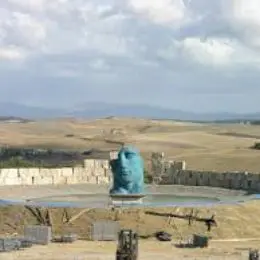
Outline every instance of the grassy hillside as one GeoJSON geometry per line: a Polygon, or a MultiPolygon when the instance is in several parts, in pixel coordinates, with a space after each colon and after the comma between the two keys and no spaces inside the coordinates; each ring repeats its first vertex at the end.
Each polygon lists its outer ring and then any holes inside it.
{"type": "Polygon", "coordinates": [[[260,172],[260,168],[259,151],[250,148],[260,139],[260,126],[254,125],[232,124],[205,124],[181,122],[131,119],[125,119],[109,118],[91,121],[72,119],[49,120],[34,122],[30,122],[25,124],[17,123],[2,123],[0,131],[0,145],[6,145],[26,147],[70,149],[82,151],[92,149],[109,151],[108,150],[120,149],[121,143],[132,144],[138,147],[146,159],[150,158],[151,152],[164,152],[169,159],[178,160],[186,160],[188,169],[213,170],[225,171],[228,170],[245,170],[249,171],[260,172]]]}

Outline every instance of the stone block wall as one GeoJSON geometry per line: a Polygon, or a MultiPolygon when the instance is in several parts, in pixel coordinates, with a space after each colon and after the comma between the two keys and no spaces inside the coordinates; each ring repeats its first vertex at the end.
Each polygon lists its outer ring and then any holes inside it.
{"type": "Polygon", "coordinates": [[[260,174],[255,173],[241,172],[223,172],[225,173],[217,172],[196,171],[192,170],[176,170],[172,167],[170,171],[162,177],[160,184],[176,185],[199,186],[205,186],[225,188],[239,190],[244,190],[254,192],[260,192],[260,174]]]}
{"type": "Polygon", "coordinates": [[[112,175],[108,160],[93,160],[89,159],[84,161],[84,167],[77,167],[69,168],[71,167],[57,168],[38,168],[0,169],[0,185],[48,185],[71,184],[87,183],[98,184],[105,184],[110,183],[112,179],[112,175]]]}
{"type": "MultiPolygon", "coordinates": [[[[84,165],[81,167],[75,167],[71,168],[67,167],[61,168],[38,168],[0,169],[0,185],[50,185],[73,184],[87,183],[92,184],[108,184],[112,182],[112,173],[109,164],[109,160],[99,160],[89,159],[84,161],[84,165]]],[[[164,160],[161,166],[155,165],[154,169],[160,172],[156,174],[161,178],[159,184],[173,185],[206,186],[246,190],[260,193],[260,174],[244,172],[209,172],[202,171],[186,170],[186,166],[185,162],[170,161],[164,160]]],[[[116,157],[115,151],[112,157],[116,157]]]]}
{"type": "Polygon", "coordinates": [[[222,172],[208,171],[186,170],[186,165],[185,161],[170,161],[165,159],[164,156],[156,156],[160,158],[155,163],[156,169],[154,166],[155,175],[160,177],[158,184],[169,185],[176,185],[199,186],[204,186],[224,188],[231,189],[240,190],[244,190],[252,192],[256,192],[260,193],[260,173],[238,172],[222,172]]]}

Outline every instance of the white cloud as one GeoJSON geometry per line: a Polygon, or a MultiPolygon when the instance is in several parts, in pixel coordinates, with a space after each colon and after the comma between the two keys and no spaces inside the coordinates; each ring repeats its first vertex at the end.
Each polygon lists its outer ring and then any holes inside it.
{"type": "Polygon", "coordinates": [[[10,37],[12,37],[18,41],[19,39],[24,42],[26,42],[29,46],[33,46],[37,45],[46,38],[46,29],[44,23],[33,17],[31,15],[17,12],[13,12],[10,18],[11,19],[6,22],[7,33],[10,33],[10,37]]]}
{"type": "Polygon", "coordinates": [[[57,13],[59,13],[65,10],[69,10],[67,9],[73,5],[74,4],[69,4],[68,0],[25,0],[21,1],[17,0],[6,0],[6,1],[11,7],[15,9],[19,8],[22,11],[36,13],[42,13],[48,11],[54,11],[57,13]]]}
{"type": "Polygon", "coordinates": [[[222,69],[228,75],[227,69],[244,69],[245,67],[252,68],[259,70],[260,68],[260,57],[259,53],[244,46],[237,41],[233,39],[234,40],[219,38],[203,39],[197,38],[188,38],[181,42],[179,42],[175,45],[184,55],[187,59],[191,59],[195,64],[202,65],[208,68],[213,68],[222,69]]]}
{"type": "Polygon", "coordinates": [[[90,67],[97,71],[107,71],[109,69],[109,65],[102,59],[97,59],[95,60],[90,62],[90,67]]]}
{"type": "Polygon", "coordinates": [[[3,60],[11,60],[11,61],[24,59],[26,55],[24,51],[21,49],[17,48],[14,46],[7,46],[3,48],[0,47],[0,61],[3,60]]]}
{"type": "Polygon", "coordinates": [[[181,43],[177,41],[176,45],[186,54],[190,57],[194,59],[195,61],[204,65],[226,65],[230,63],[233,55],[235,51],[234,46],[228,39],[223,40],[219,39],[205,39],[205,40],[198,38],[185,38],[181,43]]]}
{"type": "MultiPolygon", "coordinates": [[[[15,11],[13,12],[7,10],[3,11],[0,10],[0,48],[4,50],[8,50],[9,55],[7,56],[19,58],[26,58],[25,56],[33,52],[40,53],[45,40],[47,35],[45,25],[43,21],[39,18],[33,16],[29,14],[15,11]],[[15,48],[9,46],[16,46],[15,48]],[[12,55],[9,53],[13,53],[12,55]],[[1,13],[3,16],[2,18],[1,13]]],[[[7,51],[3,52],[7,53],[7,51]]]]}
{"type": "Polygon", "coordinates": [[[253,45],[253,46],[260,47],[260,1],[256,0],[234,0],[226,1],[222,0],[222,5],[223,11],[231,27],[236,31],[241,34],[246,42],[253,45]]]}
{"type": "Polygon", "coordinates": [[[21,1],[17,0],[8,0],[8,4],[9,3],[17,7],[18,5],[20,8],[24,8],[31,11],[40,11],[44,10],[44,7],[48,4],[48,0],[25,0],[21,1]]]}
{"type": "Polygon", "coordinates": [[[129,0],[129,3],[135,12],[139,13],[148,17],[152,22],[160,24],[166,24],[171,23],[173,27],[174,26],[186,21],[188,17],[187,18],[188,13],[184,3],[182,0],[152,0],[129,0]]]}
{"type": "MultiPolygon", "coordinates": [[[[6,77],[4,62],[8,63],[8,70],[13,65],[17,72],[21,66],[31,74],[21,73],[27,85],[32,76],[48,79],[48,85],[54,77],[80,79],[82,86],[87,86],[83,81],[88,82],[88,86],[107,86],[112,90],[116,85],[121,86],[131,83],[133,88],[155,85],[156,78],[167,86],[175,82],[176,77],[181,81],[180,85],[188,85],[194,87],[193,80],[184,78],[187,67],[193,73],[195,78],[199,80],[196,73],[203,73],[205,69],[218,72],[217,76],[224,79],[228,73],[240,77],[246,78],[249,72],[255,75],[255,70],[259,74],[260,64],[260,0],[219,0],[213,1],[203,0],[92,0],[0,0],[0,63],[0,77],[6,77]],[[102,82],[102,72],[106,79],[113,78],[113,81],[102,82]],[[233,72],[242,67],[243,73],[233,72]],[[22,66],[18,65],[19,61],[23,61],[22,66]],[[109,77],[109,73],[114,76],[109,77]]],[[[139,92],[133,90],[131,94],[139,92]]]]}
{"type": "MultiPolygon", "coordinates": [[[[174,34],[181,32],[183,28],[206,17],[204,10],[193,9],[196,0],[129,0],[129,5],[134,12],[139,15],[139,19],[150,21],[152,30],[153,24],[159,24],[172,31],[172,36],[165,44],[169,46],[174,41],[170,51],[159,47],[153,50],[148,50],[147,43],[140,40],[138,35],[129,34],[127,29],[131,28],[131,15],[117,8],[116,1],[91,1],[75,0],[71,1],[63,0],[26,0],[22,1],[14,0],[6,1],[7,5],[1,9],[0,14],[4,14],[0,19],[0,43],[3,49],[10,45],[14,45],[26,50],[27,55],[65,54],[69,52],[99,52],[104,55],[133,58],[145,49],[165,58],[181,56],[203,65],[207,64],[218,66],[237,64],[238,61],[243,63],[243,56],[248,63],[249,58],[238,51],[245,51],[236,40],[219,38],[216,36],[203,39],[199,36],[186,34],[182,39],[174,39],[174,34]]],[[[248,33],[260,23],[258,12],[258,1],[250,0],[246,2],[241,0],[222,1],[222,10],[229,24],[233,27],[238,24],[248,33]]],[[[256,43],[260,38],[251,33],[252,42],[256,43]]],[[[155,42],[159,39],[149,39],[155,42]]],[[[152,61],[142,61],[148,63],[152,61]]]]}
{"type": "Polygon", "coordinates": [[[256,25],[260,25],[260,2],[257,0],[246,0],[248,1],[242,0],[229,0],[231,1],[227,1],[223,2],[224,8],[229,10],[231,17],[231,19],[235,19],[236,22],[240,21],[249,24],[256,25]]]}
{"type": "Polygon", "coordinates": [[[107,14],[111,11],[113,6],[106,4],[96,4],[95,2],[58,0],[24,1],[11,0],[7,3],[11,3],[12,8],[2,9],[6,17],[0,15],[0,43],[3,47],[6,44],[17,44],[28,49],[28,53],[36,55],[51,54],[57,54],[75,51],[99,51],[105,54],[112,55],[129,55],[129,45],[132,45],[133,39],[129,38],[125,35],[119,35],[121,29],[121,23],[123,23],[126,16],[120,13],[103,18],[107,14]]]}
{"type": "MultiPolygon", "coordinates": [[[[28,55],[38,55],[65,54],[74,52],[85,53],[98,52],[104,55],[140,59],[138,55],[146,50],[152,55],[152,53],[168,59],[173,58],[191,59],[201,65],[210,64],[216,66],[230,65],[239,63],[258,61],[258,54],[252,55],[248,58],[250,51],[242,47],[243,43],[239,43],[239,39],[225,38],[212,34],[202,39],[200,35],[193,35],[191,26],[190,33],[187,26],[200,22],[201,27],[210,25],[203,24],[203,19],[207,17],[202,3],[207,0],[201,0],[195,9],[196,0],[128,0],[129,6],[125,4],[125,8],[130,7],[134,13],[128,13],[126,9],[118,8],[123,5],[121,1],[45,0],[6,0],[0,3],[0,45],[3,50],[7,49],[11,46],[17,46],[17,49],[22,49],[28,55]],[[149,33],[157,23],[164,27],[168,30],[169,35],[164,38],[149,38],[149,33]],[[150,21],[150,27],[146,27],[146,31],[140,30],[140,36],[138,33],[139,27],[133,28],[139,24],[135,21],[134,14],[139,16],[139,21],[146,21],[146,26],[150,21]],[[182,39],[175,39],[173,35],[177,35],[182,32],[182,39]],[[183,35],[182,30],[187,30],[183,35]],[[164,46],[170,46],[167,50],[164,46]],[[146,39],[142,36],[144,32],[146,39]]],[[[256,0],[234,0],[226,1],[222,0],[221,9],[228,25],[236,30],[240,29],[240,33],[250,37],[252,44],[260,46],[260,3],[256,0]]],[[[145,59],[142,64],[153,62],[145,59]]],[[[209,27],[206,32],[211,32],[209,27]]]]}

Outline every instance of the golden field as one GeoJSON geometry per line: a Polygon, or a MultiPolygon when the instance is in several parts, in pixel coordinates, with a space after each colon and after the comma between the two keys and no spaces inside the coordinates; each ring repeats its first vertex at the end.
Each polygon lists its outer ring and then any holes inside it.
{"type": "Polygon", "coordinates": [[[0,132],[0,145],[7,145],[18,146],[64,148],[86,150],[94,148],[104,150],[118,149],[121,142],[135,145],[142,153],[145,159],[149,159],[151,152],[164,152],[167,158],[175,160],[186,160],[188,169],[227,171],[245,171],[260,172],[260,152],[249,148],[260,138],[260,126],[254,126],[242,124],[208,124],[186,123],[170,121],[161,121],[137,119],[127,119],[109,118],[89,121],[77,119],[65,119],[49,120],[25,123],[1,123],[0,132]]]}

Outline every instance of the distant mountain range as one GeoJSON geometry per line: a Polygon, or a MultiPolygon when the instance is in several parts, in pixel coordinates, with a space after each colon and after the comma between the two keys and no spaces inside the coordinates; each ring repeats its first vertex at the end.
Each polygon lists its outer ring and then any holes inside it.
{"type": "Polygon", "coordinates": [[[18,122],[23,123],[30,122],[31,120],[23,118],[12,116],[0,116],[0,122],[18,122]]]}
{"type": "Polygon", "coordinates": [[[244,114],[228,113],[199,113],[189,112],[146,105],[130,105],[112,104],[92,102],[82,105],[75,109],[57,109],[36,107],[13,103],[0,103],[0,117],[10,117],[13,119],[17,118],[32,119],[42,119],[64,117],[70,117],[90,119],[110,117],[110,116],[121,117],[131,117],[153,119],[170,119],[186,121],[224,121],[228,120],[232,121],[245,120],[260,120],[260,113],[244,114]]]}

